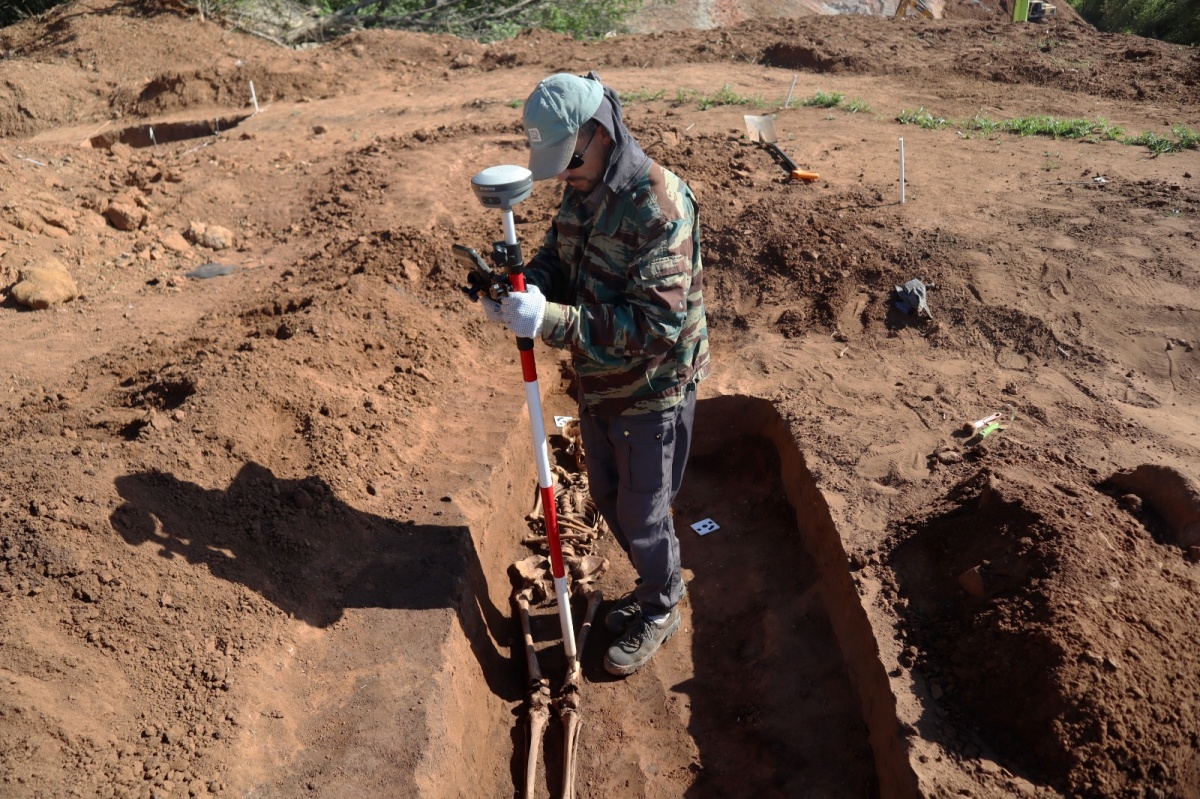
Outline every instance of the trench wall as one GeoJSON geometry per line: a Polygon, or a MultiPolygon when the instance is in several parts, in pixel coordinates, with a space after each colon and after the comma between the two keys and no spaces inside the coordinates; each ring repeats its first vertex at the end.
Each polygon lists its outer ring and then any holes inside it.
{"type": "Polygon", "coordinates": [[[909,762],[907,748],[899,730],[895,702],[871,625],[852,582],[844,546],[825,502],[786,423],[768,400],[731,394],[698,402],[692,454],[701,455],[716,451],[747,435],[759,435],[772,443],[780,457],[782,480],[806,548],[819,566],[821,596],[848,669],[868,731],[879,780],[881,799],[910,799],[919,795],[917,778],[909,762]]]}

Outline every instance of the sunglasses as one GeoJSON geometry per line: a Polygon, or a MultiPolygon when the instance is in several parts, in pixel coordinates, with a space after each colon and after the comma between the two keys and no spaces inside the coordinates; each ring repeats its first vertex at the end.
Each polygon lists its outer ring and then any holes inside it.
{"type": "Polygon", "coordinates": [[[584,162],[584,157],[597,132],[600,127],[595,127],[588,141],[582,151],[573,154],[567,165],[567,170],[576,170],[583,166],[584,162]]]}

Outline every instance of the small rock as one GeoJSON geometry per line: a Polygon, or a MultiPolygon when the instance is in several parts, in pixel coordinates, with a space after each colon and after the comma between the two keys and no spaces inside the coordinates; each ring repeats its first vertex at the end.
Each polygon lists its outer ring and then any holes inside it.
{"type": "Polygon", "coordinates": [[[401,260],[401,265],[404,278],[411,282],[415,282],[419,280],[421,276],[419,265],[414,260],[405,258],[401,260]]]}
{"type": "Polygon", "coordinates": [[[42,212],[42,217],[46,224],[62,230],[69,234],[74,234],[77,230],[77,226],[71,212],[66,209],[60,208],[54,208],[42,212]]]}
{"type": "Polygon", "coordinates": [[[78,288],[70,274],[64,269],[33,267],[21,271],[19,282],[12,287],[10,294],[14,300],[24,306],[38,310],[43,310],[73,300],[79,296],[78,288]]]}
{"type": "Polygon", "coordinates": [[[325,134],[328,130],[326,126],[319,124],[312,126],[312,132],[317,135],[325,134]]]}
{"type": "Polygon", "coordinates": [[[233,234],[227,229],[218,225],[210,225],[202,222],[192,221],[185,236],[188,240],[205,247],[216,250],[224,249],[233,246],[233,234]]]}
{"type": "Polygon", "coordinates": [[[1037,790],[1036,786],[1032,783],[1020,777],[1013,777],[1012,781],[1017,793],[1023,796],[1036,796],[1037,790]]]}
{"type": "Polygon", "coordinates": [[[1141,497],[1135,494],[1124,494],[1118,498],[1118,504],[1124,509],[1132,513],[1140,513],[1143,508],[1143,501],[1141,497]]]}
{"type": "Polygon", "coordinates": [[[957,579],[961,587],[970,595],[981,599],[986,593],[984,583],[978,566],[974,566],[960,574],[957,579]]]}
{"type": "Polygon", "coordinates": [[[122,200],[115,200],[104,210],[103,215],[114,228],[127,232],[136,231],[146,223],[148,216],[147,212],[133,203],[122,200]]]}
{"type": "Polygon", "coordinates": [[[158,241],[164,248],[179,253],[184,253],[190,251],[191,247],[183,236],[178,231],[170,230],[160,234],[158,241]]]}
{"type": "Polygon", "coordinates": [[[936,458],[941,464],[949,465],[962,462],[963,458],[961,454],[953,450],[944,450],[936,453],[936,458]]]}

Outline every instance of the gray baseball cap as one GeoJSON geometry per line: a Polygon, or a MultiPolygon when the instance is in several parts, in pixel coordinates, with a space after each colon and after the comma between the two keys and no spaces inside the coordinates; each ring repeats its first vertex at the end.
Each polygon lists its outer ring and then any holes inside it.
{"type": "Polygon", "coordinates": [[[542,80],[526,100],[523,113],[523,121],[530,148],[529,168],[535,181],[554,178],[565,169],[573,153],[579,128],[597,112],[603,98],[603,88],[600,82],[566,73],[559,73],[542,80]]]}

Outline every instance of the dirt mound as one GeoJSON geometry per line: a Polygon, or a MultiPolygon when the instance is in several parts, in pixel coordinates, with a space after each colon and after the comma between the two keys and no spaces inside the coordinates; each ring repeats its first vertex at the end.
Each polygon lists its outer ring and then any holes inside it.
{"type": "Polygon", "coordinates": [[[1190,699],[1176,712],[1167,696],[1194,696],[1200,687],[1178,663],[1178,653],[1197,646],[1193,603],[1159,600],[1200,586],[1183,553],[1156,542],[1140,512],[1135,515],[1092,487],[1056,483],[1050,488],[984,471],[954,489],[930,516],[905,522],[887,560],[893,574],[894,597],[908,623],[904,665],[921,673],[927,690],[950,714],[923,722],[958,744],[959,751],[970,758],[992,749],[1023,778],[1075,795],[1142,796],[1147,786],[1165,795],[1189,795],[1197,791],[1190,699]]]}
{"type": "MultiPolygon", "coordinates": [[[[813,17],[581,42],[536,31],[490,46],[442,37],[366,31],[305,52],[286,51],[178,10],[86,0],[0,32],[0,92],[0,273],[10,287],[24,268],[55,258],[79,286],[76,300],[35,313],[6,297],[0,510],[0,775],[6,796],[511,795],[522,782],[524,673],[507,580],[533,491],[521,380],[511,342],[463,297],[451,243],[484,249],[502,233],[499,217],[475,203],[468,181],[483,166],[524,161],[518,102],[547,71],[596,69],[627,97],[627,121],[651,156],[687,179],[699,198],[715,375],[702,386],[695,457],[675,511],[690,589],[682,629],[645,672],[618,682],[602,672],[603,631],[585,651],[579,793],[592,796],[795,795],[803,785],[831,796],[1190,796],[1200,790],[1196,761],[1195,512],[1200,189],[1194,152],[1154,157],[1142,146],[901,127],[898,112],[923,107],[944,115],[1104,117],[1134,132],[1194,124],[1199,64],[1195,52],[1068,23],[813,17]],[[819,181],[795,182],[743,134],[745,113],[775,113],[782,148],[819,181]],[[860,101],[855,108],[781,107],[794,77],[798,98],[826,89],[860,101]],[[894,288],[915,277],[927,285],[931,319],[897,308],[894,288]],[[1004,408],[1002,426],[981,439],[962,428],[1004,408]],[[899,203],[897,137],[907,142],[907,203],[899,203]],[[689,526],[707,517],[721,529],[701,538],[689,526]],[[726,86],[734,104],[698,103],[726,86]]],[[[560,198],[540,183],[514,218],[528,257],[560,198]]],[[[558,354],[538,349],[549,416],[574,413],[558,354]]],[[[606,598],[628,591],[632,570],[607,538],[606,598]]],[[[560,678],[553,607],[536,630],[552,678],[560,678]]],[[[538,791],[559,790],[552,743],[538,791]]]]}

